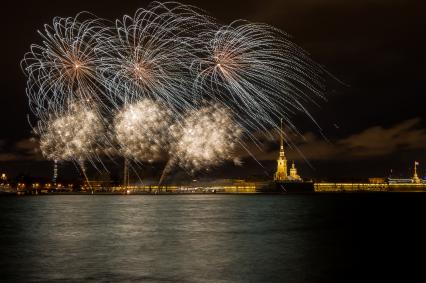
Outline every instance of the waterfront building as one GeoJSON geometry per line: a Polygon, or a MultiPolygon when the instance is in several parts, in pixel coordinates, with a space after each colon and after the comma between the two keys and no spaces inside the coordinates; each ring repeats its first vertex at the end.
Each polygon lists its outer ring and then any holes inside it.
{"type": "Polygon", "coordinates": [[[297,181],[301,181],[301,177],[298,175],[297,170],[295,166],[295,164],[293,160],[292,167],[290,168],[290,172],[289,179],[292,180],[297,181]]]}
{"type": "Polygon", "coordinates": [[[284,181],[288,179],[287,170],[287,161],[284,150],[284,144],[282,131],[281,129],[280,138],[281,142],[279,156],[277,160],[277,170],[274,176],[274,180],[277,181],[284,181]]]}
{"type": "Polygon", "coordinates": [[[417,167],[419,164],[419,162],[415,161],[414,164],[414,172],[412,180],[413,180],[413,183],[421,183],[421,181],[417,174],[417,167]]]}
{"type": "Polygon", "coordinates": [[[368,179],[370,184],[382,184],[386,183],[386,179],[381,177],[373,177],[368,179]]]}
{"type": "Polygon", "coordinates": [[[290,174],[288,174],[287,161],[285,154],[284,145],[284,141],[282,125],[282,119],[281,121],[280,142],[280,148],[279,155],[277,161],[277,169],[274,176],[274,181],[282,182],[285,181],[301,181],[302,179],[298,174],[295,165],[294,160],[290,169],[290,174]]]}

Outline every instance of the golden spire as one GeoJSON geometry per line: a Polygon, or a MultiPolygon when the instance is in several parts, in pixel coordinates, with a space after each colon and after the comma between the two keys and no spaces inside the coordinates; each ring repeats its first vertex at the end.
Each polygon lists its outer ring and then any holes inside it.
{"type": "Polygon", "coordinates": [[[280,123],[281,121],[280,134],[280,157],[283,157],[285,159],[284,143],[283,126],[283,118],[281,118],[280,123]]]}
{"type": "Polygon", "coordinates": [[[420,179],[417,174],[417,167],[419,164],[419,162],[415,161],[414,164],[414,169],[413,182],[416,183],[420,183],[420,179]]]}
{"type": "Polygon", "coordinates": [[[283,128],[282,123],[283,125],[283,120],[281,117],[280,141],[280,151],[279,156],[277,160],[277,170],[274,177],[274,180],[279,181],[283,181],[288,179],[287,166],[287,161],[285,156],[284,147],[284,141],[283,128]]]}

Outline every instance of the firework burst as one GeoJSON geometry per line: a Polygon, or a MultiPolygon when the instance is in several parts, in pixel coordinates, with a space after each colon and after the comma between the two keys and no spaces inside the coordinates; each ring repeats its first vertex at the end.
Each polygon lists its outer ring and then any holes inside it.
{"type": "Polygon", "coordinates": [[[117,20],[113,36],[106,36],[101,40],[102,44],[98,49],[102,58],[102,62],[99,69],[108,86],[116,102],[120,104],[137,101],[143,98],[151,98],[163,103],[178,113],[192,103],[192,96],[189,90],[192,84],[189,67],[195,57],[194,53],[195,31],[197,27],[206,25],[208,19],[195,11],[193,7],[172,3],[162,4],[154,1],[148,9],[138,9],[133,17],[125,15],[122,20],[117,20]]]}
{"type": "Polygon", "coordinates": [[[306,52],[289,40],[289,36],[276,28],[263,24],[236,21],[228,26],[224,26],[216,30],[208,30],[200,36],[205,43],[202,54],[198,60],[193,62],[191,68],[195,78],[195,86],[198,94],[223,103],[232,109],[240,124],[247,128],[247,132],[278,128],[277,122],[283,116],[289,126],[293,126],[289,115],[296,111],[301,111],[310,116],[304,106],[306,101],[311,101],[316,97],[322,97],[323,86],[321,76],[323,69],[309,58],[306,52]]]}
{"type": "Polygon", "coordinates": [[[119,149],[123,156],[139,162],[145,161],[152,162],[161,158],[167,153],[168,145],[168,130],[172,122],[172,115],[170,111],[164,108],[159,104],[149,99],[144,99],[141,101],[124,107],[116,116],[114,122],[114,130],[116,139],[119,145],[119,149]]]}
{"type": "Polygon", "coordinates": [[[75,17],[63,18],[57,17],[53,19],[53,25],[44,25],[44,31],[38,31],[43,40],[43,45],[32,44],[30,51],[25,56],[21,63],[22,68],[28,77],[27,86],[27,91],[30,107],[36,116],[43,116],[45,111],[60,111],[68,101],[77,99],[88,104],[102,104],[105,99],[102,95],[104,91],[101,80],[96,71],[100,59],[95,52],[98,45],[98,38],[105,30],[102,21],[86,13],[80,13],[75,17]]]}
{"type": "Polygon", "coordinates": [[[235,150],[240,141],[242,130],[234,121],[232,116],[228,109],[218,104],[189,111],[183,120],[171,127],[170,131],[172,143],[170,147],[170,159],[164,171],[160,181],[160,184],[170,169],[176,164],[192,173],[219,165],[228,160],[238,161],[235,155],[235,150]]]}
{"type": "Polygon", "coordinates": [[[51,115],[50,119],[40,121],[36,130],[40,138],[40,146],[42,153],[47,159],[57,161],[73,161],[80,164],[86,160],[91,161],[97,157],[99,145],[104,131],[103,122],[96,112],[79,103],[72,103],[66,113],[51,115]]]}

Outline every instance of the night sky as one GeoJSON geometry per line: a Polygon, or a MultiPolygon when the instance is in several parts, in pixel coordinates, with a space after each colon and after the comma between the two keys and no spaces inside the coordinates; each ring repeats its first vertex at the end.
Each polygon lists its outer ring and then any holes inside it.
{"type": "MultiPolygon", "coordinates": [[[[288,152],[288,157],[295,160],[302,176],[324,179],[337,178],[363,178],[373,176],[387,176],[392,168],[395,175],[404,176],[409,175],[414,160],[419,161],[421,174],[426,175],[426,100],[424,91],[425,77],[425,32],[426,22],[424,1],[390,0],[359,0],[355,1],[327,0],[316,1],[312,0],[237,0],[217,0],[213,1],[182,1],[206,10],[223,24],[238,19],[268,23],[282,29],[293,36],[294,41],[310,53],[313,59],[321,64],[342,82],[330,81],[327,92],[327,101],[319,101],[319,106],[312,104],[307,107],[322,129],[323,137],[318,128],[301,115],[293,118],[306,140],[294,136],[294,141],[305,156],[309,163],[293,150],[288,152]]],[[[149,1],[121,1],[95,0],[51,1],[40,0],[36,1],[10,1],[2,6],[2,54],[0,110],[0,172],[6,172],[13,176],[19,173],[48,176],[51,172],[51,164],[41,160],[39,154],[34,152],[35,144],[29,140],[31,136],[27,116],[29,112],[25,90],[25,77],[20,68],[19,62],[32,43],[40,43],[36,30],[41,28],[55,16],[73,16],[80,11],[85,10],[107,19],[121,18],[124,14],[132,15],[137,8],[146,7],[149,1]]],[[[248,174],[272,174],[279,144],[265,141],[264,152],[254,152],[264,169],[248,158],[240,168],[229,165],[213,170],[211,174],[218,177],[243,177],[248,174]]]]}

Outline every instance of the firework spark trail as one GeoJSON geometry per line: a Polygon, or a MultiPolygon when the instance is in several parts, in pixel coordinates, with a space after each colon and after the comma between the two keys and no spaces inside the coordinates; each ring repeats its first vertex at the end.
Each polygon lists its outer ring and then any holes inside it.
{"type": "Polygon", "coordinates": [[[107,100],[101,78],[96,71],[101,59],[95,53],[100,35],[104,33],[106,29],[103,21],[87,13],[80,13],[75,17],[62,18],[58,17],[53,19],[52,25],[44,25],[44,31],[38,31],[43,41],[42,45],[32,44],[30,52],[26,53],[21,63],[22,68],[28,77],[27,86],[27,94],[32,112],[37,116],[41,116],[47,111],[59,111],[71,100],[86,101],[89,108],[94,104],[102,105],[107,100]]]}
{"type": "Polygon", "coordinates": [[[170,110],[162,108],[162,105],[150,99],[144,99],[136,103],[125,106],[116,116],[114,120],[114,128],[115,136],[119,145],[119,150],[125,158],[129,158],[137,162],[142,162],[146,161],[151,162],[158,160],[167,153],[169,141],[168,132],[170,126],[173,122],[172,114],[170,110]]]}
{"type": "Polygon", "coordinates": [[[161,184],[169,170],[176,164],[183,168],[192,173],[219,165],[228,160],[232,160],[236,163],[238,163],[235,153],[236,146],[241,142],[242,129],[235,123],[229,110],[218,104],[213,105],[194,110],[189,111],[184,119],[177,124],[173,125],[170,130],[172,141],[170,148],[170,159],[163,172],[160,182],[161,184]]]}
{"type": "Polygon", "coordinates": [[[112,36],[107,34],[100,40],[101,44],[97,50],[102,58],[99,69],[113,97],[117,104],[131,103],[144,98],[152,98],[172,109],[177,115],[193,105],[193,97],[191,92],[192,80],[188,67],[195,58],[194,46],[195,46],[196,31],[209,25],[210,19],[197,12],[194,7],[182,5],[177,3],[163,3],[153,2],[149,9],[138,9],[133,17],[125,15],[122,20],[117,20],[112,36]]]}
{"type": "Polygon", "coordinates": [[[208,30],[200,36],[205,43],[202,56],[190,66],[195,78],[195,87],[198,94],[223,103],[232,109],[239,123],[245,127],[247,133],[258,131],[268,132],[272,128],[279,128],[277,122],[283,115],[288,126],[298,131],[291,121],[291,114],[296,111],[300,111],[312,118],[303,105],[308,101],[312,101],[317,97],[322,97],[324,87],[322,78],[323,68],[311,60],[305,51],[289,40],[289,36],[277,29],[265,24],[251,23],[243,21],[236,21],[227,26],[223,26],[216,30],[208,30]]]}

